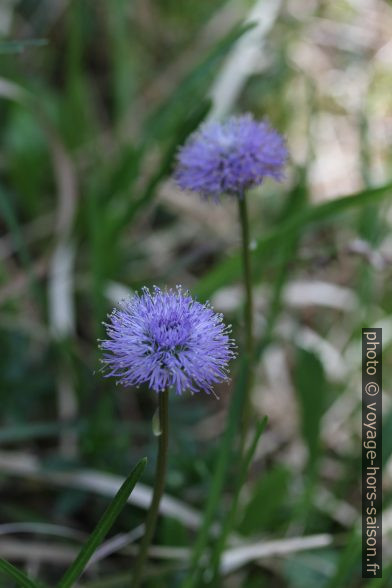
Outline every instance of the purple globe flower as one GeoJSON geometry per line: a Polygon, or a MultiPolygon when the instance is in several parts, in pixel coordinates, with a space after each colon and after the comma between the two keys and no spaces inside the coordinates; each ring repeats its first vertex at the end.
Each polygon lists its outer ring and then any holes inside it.
{"type": "Polygon", "coordinates": [[[212,391],[213,384],[227,379],[227,364],[235,356],[233,340],[229,336],[229,328],[224,325],[222,315],[215,313],[208,304],[204,305],[192,299],[189,293],[178,287],[174,290],[163,291],[156,286],[151,293],[147,288],[122,303],[120,308],[113,311],[106,326],[108,339],[100,342],[100,348],[105,352],[102,360],[106,368],[106,377],[113,376],[122,384],[136,386],[145,383],[152,389],[158,392],[173,386],[178,394],[188,390],[193,393],[203,389],[208,393],[212,391]]]}
{"type": "Polygon", "coordinates": [[[264,177],[269,176],[277,180],[281,180],[283,176],[283,168],[288,154],[283,137],[266,122],[255,121],[250,113],[239,116],[234,116],[221,123],[213,121],[202,124],[200,128],[191,135],[186,143],[180,150],[177,157],[177,165],[174,176],[179,186],[183,189],[199,193],[206,197],[212,197],[216,199],[223,193],[233,194],[241,197],[246,189],[262,184],[264,177]]]}

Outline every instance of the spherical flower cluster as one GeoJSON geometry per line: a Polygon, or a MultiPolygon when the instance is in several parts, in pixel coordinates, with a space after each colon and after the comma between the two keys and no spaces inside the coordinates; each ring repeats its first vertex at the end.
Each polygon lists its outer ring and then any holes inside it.
{"type": "Polygon", "coordinates": [[[279,181],[283,176],[283,168],[288,154],[283,137],[266,122],[257,121],[249,114],[234,116],[221,123],[215,121],[203,123],[200,128],[191,135],[186,143],[180,150],[177,157],[177,165],[174,175],[175,180],[182,189],[196,192],[206,197],[212,197],[216,199],[223,193],[235,195],[242,197],[245,190],[260,184],[267,175],[279,181]]]}
{"type": "Polygon", "coordinates": [[[208,304],[202,304],[192,299],[189,293],[178,287],[174,290],[162,290],[155,286],[152,293],[146,288],[129,299],[122,302],[120,308],[113,311],[106,326],[108,340],[101,341],[100,348],[105,352],[102,360],[105,365],[106,376],[114,376],[121,384],[137,386],[144,383],[157,392],[173,386],[178,394],[188,390],[193,393],[203,389],[208,393],[212,391],[213,384],[227,379],[227,364],[235,356],[233,340],[229,336],[229,328],[224,325],[222,315],[215,313],[208,304]]]}

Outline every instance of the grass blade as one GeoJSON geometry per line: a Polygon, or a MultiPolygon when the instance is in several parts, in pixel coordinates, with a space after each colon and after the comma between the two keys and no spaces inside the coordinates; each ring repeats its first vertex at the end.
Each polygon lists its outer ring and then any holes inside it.
{"type": "Polygon", "coordinates": [[[146,122],[144,130],[144,134],[148,141],[153,137],[155,141],[164,137],[170,136],[173,132],[173,121],[179,121],[188,111],[190,103],[191,104],[204,99],[217,68],[238,40],[247,32],[254,28],[254,23],[237,23],[230,32],[211,49],[205,57],[182,79],[177,88],[164,103],[159,105],[146,122]]]}
{"type": "Polygon", "coordinates": [[[125,505],[134,487],[142,474],[147,462],[147,458],[142,458],[120,488],[115,497],[104,513],[97,526],[82,549],[74,562],[62,578],[58,586],[60,588],[68,588],[73,586],[84,570],[89,560],[97,548],[109,531],[125,505]]]}
{"type": "Polygon", "coordinates": [[[314,470],[320,451],[320,423],[326,405],[327,391],[325,375],[321,362],[317,355],[312,352],[303,349],[299,349],[298,358],[294,374],[294,379],[299,402],[299,406],[301,418],[302,432],[303,437],[308,449],[308,467],[310,471],[314,470]],[[314,389],[317,385],[317,391],[314,389]]]}
{"type": "Polygon", "coordinates": [[[5,560],[0,559],[0,571],[4,572],[6,575],[16,581],[18,586],[22,588],[38,588],[38,583],[35,583],[27,577],[24,573],[14,566],[5,560]]]}
{"type": "Polygon", "coordinates": [[[321,419],[326,406],[327,392],[327,382],[322,365],[318,356],[312,352],[300,348],[294,374],[294,379],[301,417],[302,436],[307,446],[308,452],[308,460],[304,487],[296,509],[296,517],[304,527],[308,521],[313,509],[314,495],[318,474],[320,453],[321,449],[320,428],[321,419]]]}

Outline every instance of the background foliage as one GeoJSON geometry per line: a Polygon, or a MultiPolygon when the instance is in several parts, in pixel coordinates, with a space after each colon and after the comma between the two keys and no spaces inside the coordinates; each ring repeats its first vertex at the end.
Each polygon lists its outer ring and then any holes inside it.
{"type": "MultiPolygon", "coordinates": [[[[380,0],[329,2],[290,0],[188,2],[77,0],[3,0],[0,7],[0,209],[1,219],[0,260],[1,501],[0,554],[49,584],[59,580],[123,479],[142,456],[150,456],[143,480],[112,530],[112,537],[80,581],[82,587],[126,586],[152,483],[155,445],[151,422],[157,399],[145,390],[122,390],[100,376],[97,343],[106,314],[121,297],[143,285],[182,283],[224,313],[241,345],[242,290],[236,203],[224,198],[219,206],[179,192],[170,178],[176,149],[203,118],[247,111],[266,118],[287,137],[291,157],[284,184],[267,183],[250,197],[259,361],[253,404],[255,415],[270,417],[240,496],[238,517],[223,560],[224,586],[360,587],[360,333],[362,326],[381,325],[384,337],[384,479],[385,575],[375,586],[387,585],[391,575],[392,410],[388,393],[392,332],[391,259],[391,114],[390,109],[392,8],[380,0]]],[[[225,423],[233,386],[217,389],[221,401],[205,396],[172,398],[170,464],[166,493],[181,502],[165,504],[149,569],[148,587],[179,586],[186,575],[186,558],[210,492],[222,441],[232,451],[225,423]]],[[[222,491],[213,522],[224,521],[233,498],[238,465],[232,458],[222,470],[222,491]]]]}

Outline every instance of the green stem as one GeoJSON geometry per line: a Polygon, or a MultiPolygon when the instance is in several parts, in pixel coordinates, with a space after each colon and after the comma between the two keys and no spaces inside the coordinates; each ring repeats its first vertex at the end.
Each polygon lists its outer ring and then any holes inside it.
{"type": "Polygon", "coordinates": [[[147,516],[145,527],[145,532],[141,542],[138,556],[136,563],[132,584],[132,588],[137,588],[141,585],[144,567],[148,556],[148,550],[154,534],[159,510],[159,506],[165,484],[167,461],[168,437],[168,398],[169,394],[168,390],[163,390],[159,395],[159,410],[160,430],[158,454],[153,494],[151,504],[147,516]]]}
{"type": "Polygon", "coordinates": [[[242,419],[242,445],[244,446],[247,432],[249,425],[251,410],[250,401],[250,395],[254,377],[254,346],[253,323],[254,319],[253,310],[252,278],[251,267],[250,242],[248,212],[245,192],[238,200],[239,204],[239,211],[242,236],[242,254],[243,276],[245,291],[245,312],[244,316],[245,326],[245,353],[248,369],[248,374],[244,394],[244,399],[242,419]]]}

